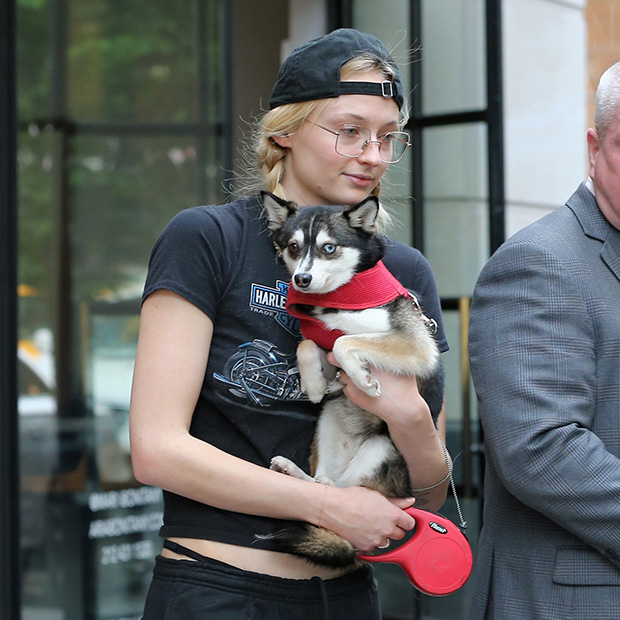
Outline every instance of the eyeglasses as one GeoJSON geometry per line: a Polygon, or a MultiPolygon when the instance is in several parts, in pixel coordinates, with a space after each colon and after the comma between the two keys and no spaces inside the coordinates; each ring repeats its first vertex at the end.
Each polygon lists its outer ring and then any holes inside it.
{"type": "Polygon", "coordinates": [[[378,144],[381,162],[390,164],[400,161],[411,144],[409,135],[405,132],[389,132],[381,136],[376,140],[371,140],[371,132],[366,128],[353,124],[345,124],[336,132],[314,122],[306,119],[310,123],[336,136],[335,149],[338,154],[350,158],[357,158],[362,154],[369,144],[374,143],[378,144]]]}

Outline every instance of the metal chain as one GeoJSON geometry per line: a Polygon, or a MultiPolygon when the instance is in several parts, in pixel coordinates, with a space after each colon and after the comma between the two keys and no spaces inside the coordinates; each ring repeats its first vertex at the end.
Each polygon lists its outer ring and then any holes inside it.
{"type": "Polygon", "coordinates": [[[457,493],[453,475],[453,464],[448,450],[444,442],[438,436],[438,439],[442,447],[446,461],[448,473],[442,480],[435,484],[430,486],[418,489],[412,489],[412,492],[424,492],[436,488],[445,483],[449,478],[451,487],[453,493],[460,522],[458,528],[464,533],[467,528],[467,523],[464,519],[457,493]]]}

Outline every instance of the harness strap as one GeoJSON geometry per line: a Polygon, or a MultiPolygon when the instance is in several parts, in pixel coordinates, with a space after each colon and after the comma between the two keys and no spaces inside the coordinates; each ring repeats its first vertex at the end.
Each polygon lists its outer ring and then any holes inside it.
{"type": "Polygon", "coordinates": [[[314,306],[344,310],[362,310],[378,307],[386,304],[401,296],[410,297],[409,293],[391,273],[380,260],[374,267],[355,274],[351,280],[333,291],[323,294],[302,292],[295,289],[293,285],[289,286],[286,303],[286,310],[290,315],[299,319],[301,331],[304,338],[312,340],[320,347],[326,350],[332,350],[336,339],[346,333],[338,329],[330,330],[323,321],[305,311],[303,306],[314,306]]]}
{"type": "Polygon", "coordinates": [[[209,561],[209,559],[195,551],[177,543],[169,540],[165,539],[163,543],[163,547],[172,551],[179,554],[184,555],[204,564],[209,561]]]}

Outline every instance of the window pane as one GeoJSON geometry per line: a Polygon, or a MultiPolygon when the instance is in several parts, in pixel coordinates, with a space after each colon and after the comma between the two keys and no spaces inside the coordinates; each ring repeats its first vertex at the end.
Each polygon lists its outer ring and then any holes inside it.
{"type": "Polygon", "coordinates": [[[422,0],[422,48],[420,52],[423,65],[423,89],[422,96],[423,114],[434,114],[486,108],[485,69],[485,39],[484,0],[422,0]]]}
{"type": "Polygon", "coordinates": [[[412,162],[412,150],[410,147],[401,161],[389,166],[381,181],[381,201],[388,210],[393,219],[393,224],[388,231],[390,236],[406,244],[411,244],[413,236],[413,216],[411,196],[412,162]]]}
{"type": "Polygon", "coordinates": [[[73,205],[73,238],[75,295],[81,302],[108,296],[127,297],[131,290],[134,297],[139,296],[150,251],[157,237],[174,214],[195,204],[194,192],[196,172],[196,139],[183,137],[133,138],[103,137],[78,137],[73,140],[70,174],[73,205]]]}
{"type": "MultiPolygon", "coordinates": [[[[353,27],[375,35],[387,45],[400,69],[405,93],[407,98],[411,91],[410,72],[408,68],[411,61],[410,4],[409,0],[396,0],[382,5],[381,11],[377,11],[377,6],[375,0],[355,0],[353,4],[353,27]]],[[[393,224],[388,231],[391,237],[410,245],[413,237],[413,216],[411,200],[411,171],[412,149],[409,149],[401,161],[390,166],[382,179],[381,190],[381,199],[393,218],[393,224]]]]}
{"type": "Polygon", "coordinates": [[[478,275],[488,256],[488,210],[486,162],[486,126],[481,124],[431,128],[424,131],[424,214],[425,254],[432,266],[437,280],[441,297],[458,297],[464,295],[471,295],[478,275]]]}
{"type": "Polygon", "coordinates": [[[52,69],[51,42],[49,27],[51,16],[49,2],[45,0],[35,1],[19,0],[17,4],[17,17],[19,29],[17,40],[17,77],[19,118],[23,120],[30,120],[50,117],[52,113],[52,69]]]}
{"type": "Polygon", "coordinates": [[[408,68],[411,58],[410,5],[409,0],[391,0],[382,4],[379,12],[377,8],[376,0],[354,0],[353,5],[353,27],[361,31],[370,33],[376,36],[385,43],[392,54],[401,71],[404,89],[406,96],[411,92],[410,75],[408,68]]]}
{"type": "Polygon", "coordinates": [[[32,124],[26,130],[19,133],[18,154],[18,201],[19,205],[18,218],[19,249],[18,274],[20,301],[20,318],[19,322],[20,338],[31,338],[33,331],[42,326],[50,326],[49,305],[49,292],[52,285],[52,273],[53,265],[50,257],[53,252],[53,205],[54,183],[53,172],[54,164],[53,133],[49,131],[40,131],[36,125],[32,124]]]}
{"type": "Polygon", "coordinates": [[[169,3],[126,0],[122,2],[68,0],[67,42],[68,47],[67,62],[68,110],[70,117],[79,120],[134,120],[143,122],[162,121],[188,121],[197,119],[197,92],[196,73],[197,55],[195,31],[195,0],[179,0],[169,3]]]}

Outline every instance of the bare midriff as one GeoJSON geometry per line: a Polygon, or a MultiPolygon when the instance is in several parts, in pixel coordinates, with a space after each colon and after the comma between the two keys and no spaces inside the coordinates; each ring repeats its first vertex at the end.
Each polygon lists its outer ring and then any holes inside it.
{"type": "MultiPolygon", "coordinates": [[[[168,539],[196,552],[201,555],[247,571],[273,576],[291,579],[310,579],[314,577],[329,579],[341,576],[354,570],[360,566],[355,563],[343,568],[332,568],[311,564],[302,558],[284,553],[260,549],[245,547],[201,539],[175,538],[168,539]]],[[[191,558],[164,548],[161,553],[163,557],[174,559],[193,560],[191,558]]]]}

